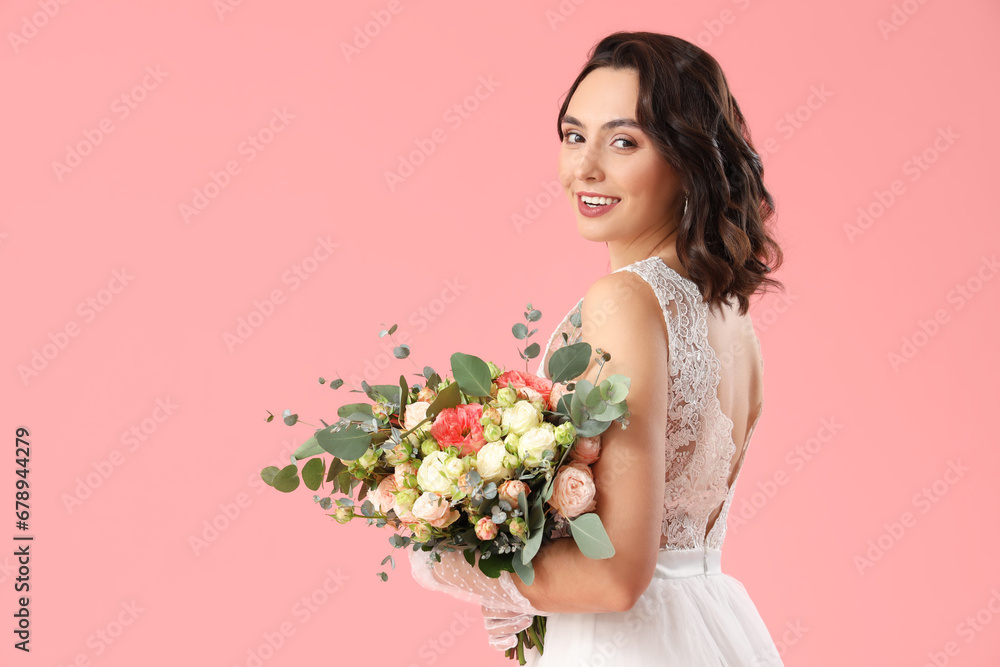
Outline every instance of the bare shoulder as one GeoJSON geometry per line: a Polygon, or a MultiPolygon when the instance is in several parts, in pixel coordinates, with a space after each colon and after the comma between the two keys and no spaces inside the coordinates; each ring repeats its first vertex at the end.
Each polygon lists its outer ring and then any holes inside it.
{"type": "Polygon", "coordinates": [[[594,281],[585,294],[581,308],[581,315],[585,339],[587,334],[596,335],[635,337],[640,332],[663,343],[667,332],[663,326],[663,309],[653,289],[642,277],[630,271],[618,271],[603,276],[594,281]],[[663,339],[655,335],[657,331],[663,332],[663,339]]]}
{"type": "MultiPolygon", "coordinates": [[[[653,289],[643,278],[629,271],[620,271],[605,275],[595,281],[586,292],[581,309],[582,329],[581,336],[583,341],[589,343],[594,351],[600,348],[612,356],[600,377],[604,378],[611,374],[620,374],[631,377],[636,388],[662,383],[667,374],[668,361],[667,328],[664,323],[663,310],[653,289]]],[[[583,376],[593,381],[599,369],[595,361],[583,376]]]]}

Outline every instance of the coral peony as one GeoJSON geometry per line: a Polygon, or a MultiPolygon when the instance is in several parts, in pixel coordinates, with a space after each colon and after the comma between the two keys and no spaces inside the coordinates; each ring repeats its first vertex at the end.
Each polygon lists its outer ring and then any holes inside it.
{"type": "Polygon", "coordinates": [[[499,388],[510,387],[518,391],[518,397],[531,401],[536,400],[540,397],[548,403],[551,410],[552,406],[548,399],[553,388],[552,381],[529,373],[513,370],[509,370],[500,375],[495,381],[499,388]],[[526,389],[531,390],[530,392],[522,391],[526,389]]]}
{"type": "Polygon", "coordinates": [[[435,417],[431,429],[431,434],[441,448],[452,446],[459,447],[460,456],[465,456],[479,451],[486,443],[481,421],[483,406],[477,403],[470,403],[444,409],[435,417]]]}

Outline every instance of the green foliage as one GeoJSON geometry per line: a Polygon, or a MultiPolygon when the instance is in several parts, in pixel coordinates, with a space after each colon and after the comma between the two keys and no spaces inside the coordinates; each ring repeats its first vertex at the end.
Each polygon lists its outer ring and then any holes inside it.
{"type": "Polygon", "coordinates": [[[491,392],[492,380],[489,364],[475,356],[457,352],[451,355],[451,366],[456,383],[466,395],[473,397],[489,396],[491,392]]]}
{"type": "Polygon", "coordinates": [[[345,427],[335,430],[336,424],[316,432],[315,436],[320,446],[329,453],[345,461],[353,461],[362,456],[371,444],[372,437],[371,433],[364,431],[355,424],[351,423],[345,427]]]}
{"type": "Polygon", "coordinates": [[[295,490],[299,485],[299,479],[297,467],[294,463],[284,467],[272,477],[272,486],[279,491],[287,493],[295,490]]]}
{"type": "Polygon", "coordinates": [[[568,520],[573,538],[583,554],[591,559],[603,559],[612,557],[616,552],[598,514],[591,512],[568,520]]]}
{"type": "Polygon", "coordinates": [[[315,491],[322,485],[325,468],[325,461],[320,458],[313,458],[307,462],[304,466],[301,474],[302,480],[306,487],[315,491]]]}

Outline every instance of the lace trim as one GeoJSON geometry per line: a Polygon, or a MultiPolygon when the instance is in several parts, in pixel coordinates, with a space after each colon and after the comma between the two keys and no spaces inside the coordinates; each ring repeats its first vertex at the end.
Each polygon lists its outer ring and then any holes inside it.
{"type": "MultiPolygon", "coordinates": [[[[736,448],[732,438],[733,422],[722,412],[717,393],[722,365],[708,341],[708,307],[694,282],[681,276],[658,257],[651,257],[620,268],[636,274],[649,284],[660,303],[668,333],[668,348],[671,388],[665,444],[666,471],[663,508],[662,533],[668,538],[664,549],[713,548],[721,549],[725,536],[728,511],[742,466],[740,460],[732,486],[728,484],[731,460],[736,448]],[[707,531],[709,518],[722,505],[711,531],[707,531]]],[[[544,365],[552,352],[579,339],[582,330],[569,321],[573,313],[581,310],[582,298],[560,322],[552,333],[537,373],[546,377],[544,365]],[[567,333],[569,340],[563,343],[561,333],[567,333]]],[[[745,442],[741,457],[745,457],[753,427],[745,442]]]]}

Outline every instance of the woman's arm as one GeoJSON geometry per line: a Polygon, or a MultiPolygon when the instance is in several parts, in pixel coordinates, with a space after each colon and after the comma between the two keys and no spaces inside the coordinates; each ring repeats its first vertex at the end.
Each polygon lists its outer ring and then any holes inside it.
{"type": "Polygon", "coordinates": [[[594,465],[597,511],[617,553],[609,559],[592,559],[583,555],[571,537],[548,542],[532,560],[535,576],[530,587],[515,575],[510,575],[517,589],[537,609],[552,613],[623,611],[630,609],[649,585],[656,565],[662,522],[665,467],[664,453],[669,385],[667,334],[661,306],[649,283],[627,270],[600,277],[586,293],[581,313],[583,325],[581,340],[612,355],[602,370],[595,361],[581,377],[595,384],[616,373],[631,378],[627,401],[631,415],[625,431],[616,421],[601,436],[600,458],[594,465]]]}

